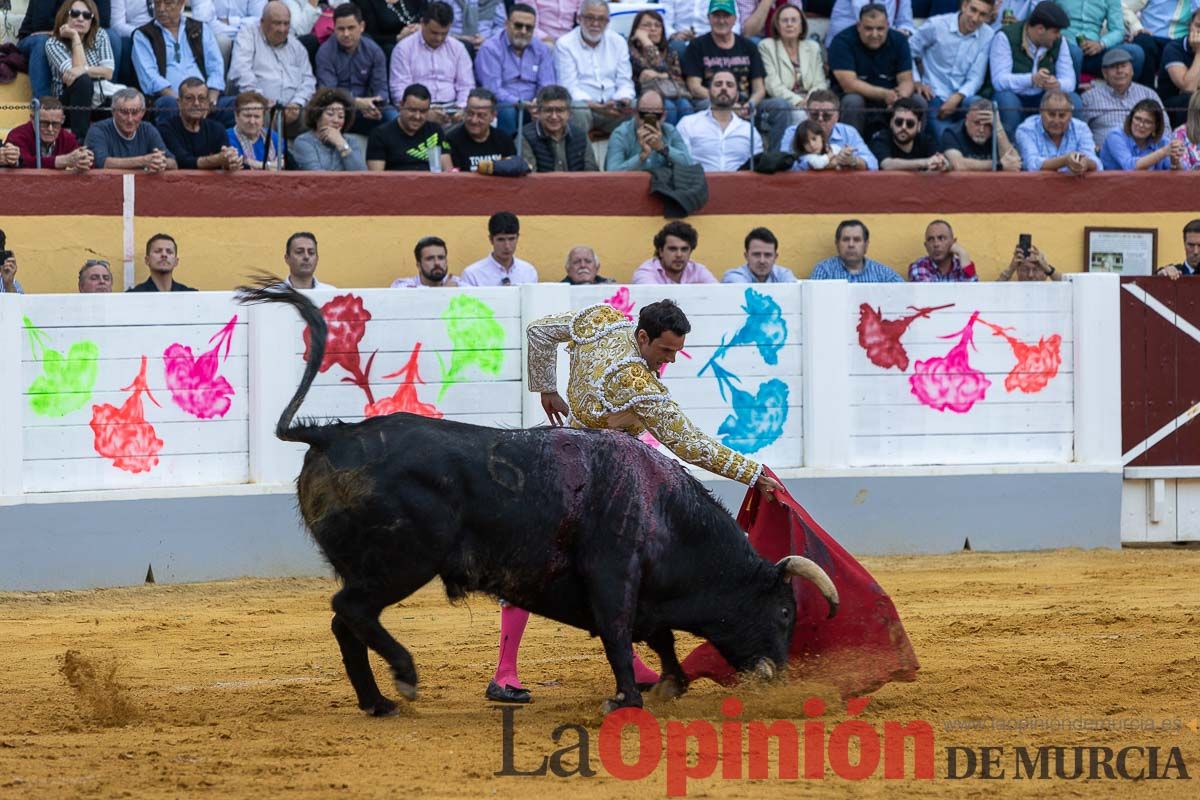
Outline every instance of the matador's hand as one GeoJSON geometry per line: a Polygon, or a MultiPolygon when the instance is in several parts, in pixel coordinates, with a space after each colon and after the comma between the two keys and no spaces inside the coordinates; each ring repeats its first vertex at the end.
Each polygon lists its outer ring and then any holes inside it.
{"type": "Polygon", "coordinates": [[[550,393],[541,393],[541,400],[543,408],[551,424],[555,426],[563,426],[570,412],[568,406],[561,396],[556,392],[550,393]]]}
{"type": "Polygon", "coordinates": [[[765,500],[769,502],[774,501],[774,495],[775,491],[784,489],[779,482],[767,475],[763,474],[758,479],[755,486],[763,495],[765,500]]]}

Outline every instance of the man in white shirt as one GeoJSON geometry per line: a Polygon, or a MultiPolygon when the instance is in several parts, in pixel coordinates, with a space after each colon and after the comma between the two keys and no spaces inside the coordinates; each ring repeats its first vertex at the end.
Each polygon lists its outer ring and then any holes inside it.
{"type": "Polygon", "coordinates": [[[539,282],[538,273],[534,265],[515,257],[519,236],[520,226],[518,217],[511,212],[504,211],[493,214],[489,219],[488,228],[492,250],[488,256],[468,266],[463,272],[459,282],[461,286],[508,286],[539,282]]]}
{"type": "Polygon", "coordinates": [[[750,123],[735,113],[733,108],[738,96],[737,79],[731,71],[721,70],[713,73],[709,87],[710,105],[707,110],[683,117],[676,127],[693,159],[703,167],[706,172],[736,171],[754,155],[763,150],[762,139],[750,123]]]}
{"type": "Polygon", "coordinates": [[[293,288],[304,290],[331,290],[337,288],[331,284],[316,280],[315,274],[319,261],[318,245],[315,235],[309,232],[302,231],[291,234],[286,243],[284,259],[290,273],[283,283],[293,288]]]}
{"type": "Polygon", "coordinates": [[[570,92],[572,99],[572,122],[584,131],[598,129],[611,132],[627,117],[635,97],[628,42],[609,28],[609,10],[605,0],[583,0],[579,14],[580,26],[557,40],[555,48],[555,70],[559,83],[570,92]]]}
{"type": "Polygon", "coordinates": [[[290,10],[281,0],[271,0],[264,8],[260,24],[256,26],[246,26],[239,32],[232,55],[228,78],[238,92],[256,91],[270,100],[284,105],[289,137],[297,135],[301,128],[301,112],[315,91],[316,81],[306,49],[296,38],[290,35],[290,10]]]}

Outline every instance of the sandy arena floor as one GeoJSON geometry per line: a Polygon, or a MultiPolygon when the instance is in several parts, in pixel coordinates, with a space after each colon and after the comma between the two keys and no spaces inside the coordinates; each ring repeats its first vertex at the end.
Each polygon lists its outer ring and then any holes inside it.
{"type": "MultiPolygon", "coordinates": [[[[495,655],[498,615],[494,602],[475,596],[466,607],[449,607],[435,584],[385,614],[384,623],[413,653],[422,677],[422,696],[398,717],[371,720],[357,711],[329,626],[329,580],[244,580],[221,583],[0,597],[0,798],[124,797],[305,798],[346,797],[654,797],[666,794],[665,766],[641,782],[619,781],[605,772],[598,757],[599,701],[613,689],[598,643],[573,630],[534,617],[522,653],[522,676],[535,692],[535,703],[515,714],[515,766],[529,770],[556,749],[550,733],[562,723],[582,723],[590,731],[592,778],[494,777],[502,767],[501,716],[481,698],[495,655]]],[[[949,797],[1200,796],[1200,698],[1200,552],[1158,550],[987,554],[867,559],[867,564],[895,600],[923,666],[917,683],[889,685],[878,691],[861,717],[882,730],[884,720],[927,719],[936,735],[935,780],[887,781],[880,770],[866,782],[818,780],[691,780],[689,797],[949,797]],[[1013,780],[1014,746],[1159,746],[1161,763],[1178,746],[1192,780],[1013,780]],[[1165,730],[952,730],[956,719],[1171,721],[1165,730]],[[1007,746],[1001,780],[946,780],[948,746],[1007,746]]],[[[738,689],[749,719],[796,719],[812,686],[738,689]]],[[[719,720],[724,691],[707,682],[679,701],[646,705],[663,718],[719,720]]],[[[840,703],[824,719],[829,730],[847,717],[840,703]]]]}

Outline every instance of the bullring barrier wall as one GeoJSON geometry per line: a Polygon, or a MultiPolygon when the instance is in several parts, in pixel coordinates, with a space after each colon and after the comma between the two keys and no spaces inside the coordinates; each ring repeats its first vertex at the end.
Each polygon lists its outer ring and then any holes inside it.
{"type": "MultiPolygon", "coordinates": [[[[145,240],[161,230],[172,234],[180,243],[179,281],[206,290],[230,290],[257,269],[282,270],[283,241],[295,230],[312,230],[321,241],[319,277],[337,286],[386,287],[395,277],[415,274],[412,247],[418,238],[432,233],[447,240],[454,272],[487,254],[486,219],[494,211],[508,209],[522,216],[521,257],[537,265],[543,281],[560,280],[568,247],[589,243],[601,254],[603,274],[624,281],[652,252],[651,238],[663,223],[661,203],[650,195],[647,175],[634,173],[562,174],[509,179],[473,175],[178,173],[156,176],[104,173],[75,176],[24,169],[3,174],[3,227],[20,264],[20,279],[31,293],[75,291],[77,270],[85,258],[105,258],[116,263],[117,288],[143,280],[147,273],[142,259],[145,240]]],[[[923,228],[935,217],[949,220],[986,281],[993,279],[1008,263],[1020,233],[1028,233],[1061,272],[1083,270],[1085,226],[1157,228],[1159,264],[1182,260],[1182,225],[1200,215],[1200,193],[1191,174],[1097,174],[1079,178],[1054,174],[787,174],[767,176],[741,173],[709,175],[710,202],[689,220],[701,233],[696,258],[718,273],[742,263],[744,233],[759,224],[772,228],[781,240],[780,262],[806,277],[815,263],[833,254],[833,232],[839,220],[856,216],[872,230],[870,256],[903,271],[923,253],[923,228]]]]}
{"type": "MultiPolygon", "coordinates": [[[[1118,544],[1121,484],[1118,283],[1114,275],[1080,275],[1058,284],[884,285],[808,282],[788,285],[635,287],[540,284],[512,288],[402,291],[361,289],[313,292],[331,324],[329,353],[300,414],[349,420],[402,410],[478,424],[521,428],[545,423],[538,397],[524,390],[524,327],[541,316],[604,302],[633,317],[644,303],[672,296],[694,324],[684,352],[664,373],[665,384],[700,428],[779,471],[795,494],[852,549],[861,552],[936,551],[961,547],[965,536],[982,548],[1118,544]]],[[[129,583],[152,562],[160,578],[186,580],[244,574],[292,574],[323,569],[298,525],[291,492],[305,448],[276,440],[274,424],[301,377],[306,347],[300,321],[289,307],[236,305],[230,292],[122,296],[0,295],[0,545],[0,588],[32,588],[129,583]]],[[[700,475],[733,508],[739,503],[744,486],[700,475]]],[[[566,354],[561,352],[559,382],[565,384],[566,354]]]]}

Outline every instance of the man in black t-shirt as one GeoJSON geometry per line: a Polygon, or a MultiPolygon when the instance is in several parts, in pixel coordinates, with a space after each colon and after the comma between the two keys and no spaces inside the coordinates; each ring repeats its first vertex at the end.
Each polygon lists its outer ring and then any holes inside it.
{"type": "MultiPolygon", "coordinates": [[[[960,171],[992,171],[992,140],[994,123],[991,102],[981,98],[971,105],[963,121],[953,125],[944,131],[940,144],[943,153],[954,169],[960,171]]],[[[996,128],[996,153],[999,160],[997,168],[1006,171],[1021,171],[1022,162],[1019,153],[1011,144],[1002,126],[996,128]]]]}
{"type": "Polygon", "coordinates": [[[398,118],[394,124],[380,124],[369,136],[366,158],[369,171],[430,171],[449,172],[452,167],[448,143],[440,127],[428,121],[431,99],[429,91],[423,84],[415,83],[406,87],[401,101],[398,118]],[[431,159],[438,167],[431,171],[431,159]],[[432,157],[436,147],[437,158],[432,157]]]}
{"type": "Polygon", "coordinates": [[[888,128],[878,131],[868,145],[884,171],[950,171],[952,164],[939,152],[931,134],[922,130],[923,117],[922,108],[911,98],[899,98],[892,108],[888,128]]]}
{"type": "Polygon", "coordinates": [[[843,94],[840,111],[841,121],[858,129],[868,140],[871,133],[884,127],[886,118],[883,111],[892,107],[899,98],[912,97],[924,111],[928,104],[922,96],[914,94],[911,53],[906,36],[889,28],[886,8],[878,3],[871,3],[860,11],[858,23],[835,36],[829,46],[829,65],[836,86],[843,94]]]}
{"type": "Polygon", "coordinates": [[[447,136],[453,166],[460,171],[476,172],[481,161],[498,161],[516,156],[515,145],[509,135],[491,126],[496,117],[496,96],[487,88],[474,88],[468,95],[463,123],[451,130],[447,136]]]}
{"type": "Polygon", "coordinates": [[[158,129],[167,147],[175,156],[179,169],[236,170],[242,168],[242,160],[237,150],[229,145],[225,127],[208,117],[211,107],[207,86],[204,80],[193,76],[183,80],[178,88],[179,114],[160,115],[158,129]]]}
{"type": "Polygon", "coordinates": [[[708,17],[711,31],[691,40],[681,60],[682,71],[697,111],[708,107],[708,87],[714,74],[719,71],[730,71],[737,80],[739,95],[735,110],[742,118],[749,119],[751,106],[761,113],[757,124],[768,129],[768,147],[776,150],[783,132],[790,123],[791,104],[783,98],[765,98],[765,68],[758,49],[750,40],[732,32],[737,12],[734,0],[710,0],[708,17]]]}

